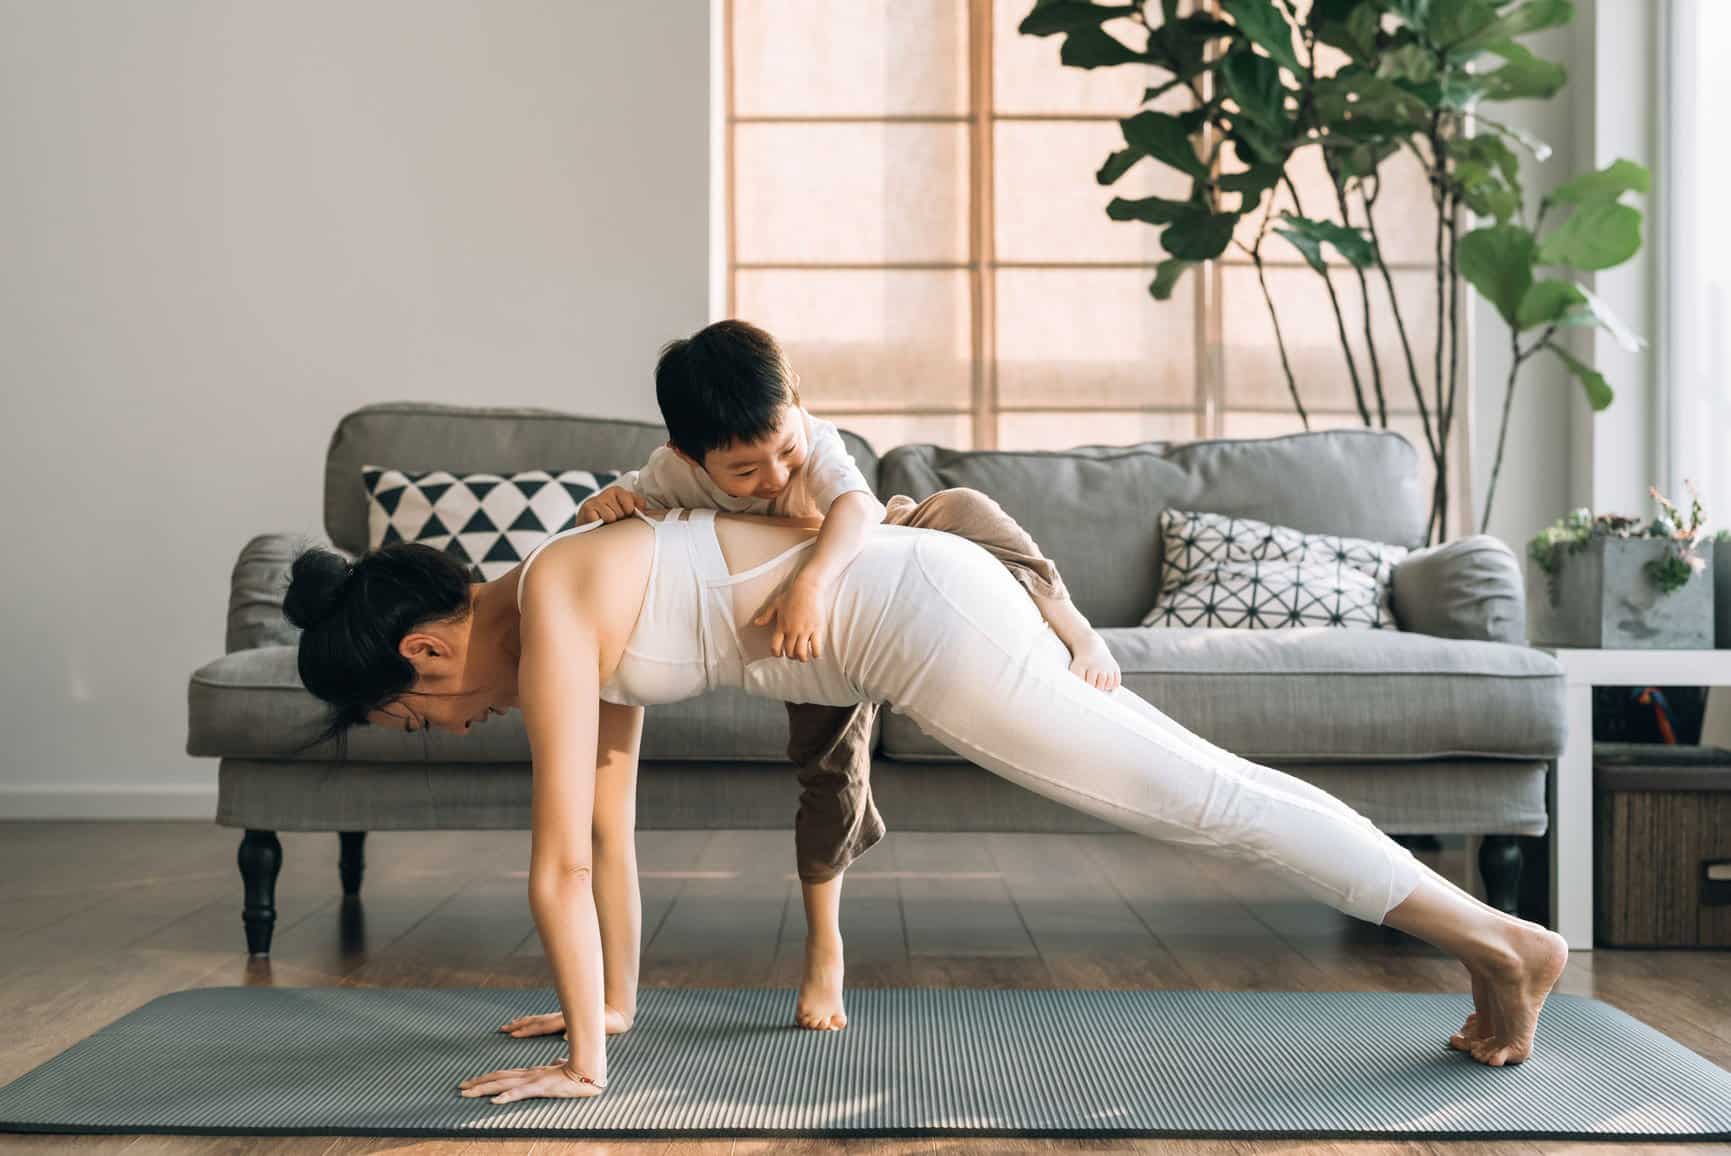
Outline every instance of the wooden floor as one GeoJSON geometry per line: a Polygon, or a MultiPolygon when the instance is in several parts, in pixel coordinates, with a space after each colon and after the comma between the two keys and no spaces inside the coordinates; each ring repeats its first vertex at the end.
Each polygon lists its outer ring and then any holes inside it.
{"type": "MultiPolygon", "coordinates": [[[[159,994],[207,985],[549,985],[526,902],[526,832],[390,833],[370,835],[363,904],[344,908],[337,879],[335,835],[286,834],[273,957],[255,962],[245,957],[235,856],[239,833],[200,823],[0,823],[0,1084],[8,1081],[159,994]]],[[[1258,877],[1131,836],[942,835],[893,832],[849,873],[843,911],[850,985],[1465,991],[1465,972],[1423,943],[1337,914],[1258,877]]],[[[789,832],[641,832],[646,986],[786,986],[790,1018],[804,928],[789,832]]],[[[1634,1152],[1640,1144],[965,1140],[628,1142],[395,1140],[354,1138],[0,1137],[0,1152],[157,1153],[583,1153],[737,1156],[760,1153],[1309,1152],[1634,1152]]],[[[1731,1068],[1731,953],[1597,951],[1573,956],[1559,990],[1606,1000],[1731,1068]]],[[[1465,882],[1461,852],[1426,855],[1440,871],[1465,882]]],[[[1693,1145],[1691,1151],[1731,1151],[1731,1146],[1693,1145]]]]}

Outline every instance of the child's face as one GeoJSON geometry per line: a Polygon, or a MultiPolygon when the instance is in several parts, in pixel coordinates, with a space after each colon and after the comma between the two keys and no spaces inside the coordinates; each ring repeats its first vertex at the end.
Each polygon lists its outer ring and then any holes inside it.
{"type": "Polygon", "coordinates": [[[775,431],[756,442],[741,442],[708,452],[701,465],[721,490],[732,497],[772,499],[784,490],[792,478],[805,464],[809,450],[804,423],[798,406],[783,405],[775,431]]]}

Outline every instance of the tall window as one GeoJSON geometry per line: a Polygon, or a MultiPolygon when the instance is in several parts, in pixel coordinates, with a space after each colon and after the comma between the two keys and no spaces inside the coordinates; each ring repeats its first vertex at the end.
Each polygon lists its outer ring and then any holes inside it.
{"type": "MultiPolygon", "coordinates": [[[[1096,184],[1094,172],[1123,141],[1117,121],[1137,111],[1152,73],[1125,66],[1085,72],[1059,64],[1060,37],[1039,40],[1016,32],[1032,0],[725,0],[729,312],[776,332],[801,375],[808,404],[884,448],[912,440],[975,448],[1042,448],[1284,433],[1299,428],[1254,266],[1236,251],[1185,278],[1172,300],[1157,303],[1147,290],[1162,251],[1156,228],[1106,218],[1111,196],[1186,195],[1183,179],[1145,160],[1110,189],[1096,184]]],[[[1269,284],[1312,428],[1362,424],[1341,351],[1337,320],[1319,276],[1283,243],[1270,242],[1269,284]]],[[[1376,214],[1426,388],[1434,320],[1433,209],[1417,164],[1390,160],[1376,214]]],[[[1407,435],[1430,470],[1404,361],[1382,286],[1372,283],[1372,339],[1381,359],[1389,424],[1407,435]]],[[[1357,276],[1344,264],[1333,276],[1368,397],[1373,397],[1357,276]]],[[[1333,190],[1314,157],[1314,169],[1295,183],[1313,216],[1332,206],[1333,190]]]]}

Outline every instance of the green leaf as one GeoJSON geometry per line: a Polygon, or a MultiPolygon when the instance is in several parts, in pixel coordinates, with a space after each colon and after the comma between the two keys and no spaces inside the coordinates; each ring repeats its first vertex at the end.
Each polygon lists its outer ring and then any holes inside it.
{"type": "Polygon", "coordinates": [[[1198,208],[1193,214],[1172,222],[1161,235],[1162,245],[1171,256],[1191,261],[1213,260],[1222,253],[1230,242],[1239,218],[1237,213],[1211,213],[1198,208]]]}
{"type": "Polygon", "coordinates": [[[1310,22],[1317,40],[1321,43],[1339,49],[1356,62],[1368,62],[1375,56],[1380,14],[1371,0],[1313,0],[1310,16],[1310,22]]]}
{"type": "Polygon", "coordinates": [[[1321,250],[1321,242],[1316,238],[1300,231],[1277,227],[1272,231],[1287,240],[1300,252],[1309,266],[1318,273],[1327,274],[1326,261],[1321,250]]]}
{"type": "Polygon", "coordinates": [[[1516,311],[1516,328],[1521,331],[1560,321],[1572,310],[1587,303],[1587,296],[1572,282],[1550,279],[1533,282],[1523,296],[1516,311]]]}
{"type": "Polygon", "coordinates": [[[1112,185],[1142,158],[1145,154],[1137,150],[1128,148],[1116,151],[1109,156],[1096,174],[1097,182],[1102,185],[1112,185]]]}
{"type": "Polygon", "coordinates": [[[1623,193],[1632,191],[1646,194],[1650,188],[1650,173],[1645,167],[1625,159],[1619,159],[1604,169],[1580,175],[1555,189],[1543,198],[1544,204],[1579,204],[1599,200],[1617,200],[1623,193]]]}
{"type": "Polygon", "coordinates": [[[1146,55],[1150,61],[1182,80],[1188,81],[1206,71],[1210,65],[1207,54],[1211,44],[1218,38],[1237,35],[1233,26],[1203,13],[1195,13],[1180,19],[1166,21],[1149,29],[1146,55]]]}
{"type": "Polygon", "coordinates": [[[1614,398],[1613,390],[1601,375],[1559,346],[1547,342],[1545,347],[1559,358],[1584,388],[1590,406],[1596,413],[1610,407],[1614,398]]]}
{"type": "Polygon", "coordinates": [[[1149,291],[1156,300],[1169,300],[1181,275],[1195,263],[1171,257],[1159,263],[1154,280],[1150,284],[1149,291]]]}
{"type": "Polygon", "coordinates": [[[1406,132],[1428,126],[1430,113],[1424,102],[1387,79],[1361,72],[1319,79],[1313,87],[1316,114],[1321,125],[1331,131],[1357,137],[1368,135],[1402,135],[1406,132]]]}
{"type": "Polygon", "coordinates": [[[1496,6],[1489,0],[1434,0],[1429,6],[1425,27],[1430,39],[1445,48],[1453,46],[1483,33],[1497,18],[1496,6]]]}
{"type": "Polygon", "coordinates": [[[1156,225],[1169,224],[1183,217],[1195,215],[1197,207],[1189,203],[1151,196],[1146,198],[1133,200],[1122,198],[1114,198],[1108,203],[1107,212],[1111,219],[1119,221],[1137,220],[1156,225]]]}
{"type": "MultiPolygon", "coordinates": [[[[1364,178],[1376,173],[1382,162],[1400,149],[1400,143],[1396,140],[1385,138],[1345,148],[1335,148],[1334,167],[1346,178],[1364,178]]],[[[1325,141],[1324,147],[1334,147],[1325,141]]]]}
{"type": "Polygon", "coordinates": [[[1253,165],[1244,171],[1222,174],[1217,183],[1223,191],[1243,194],[1239,212],[1246,212],[1259,203],[1264,194],[1279,183],[1283,173],[1283,166],[1277,164],[1253,165]]]}
{"type": "Polygon", "coordinates": [[[1437,64],[1435,55],[1417,43],[1409,43],[1383,55],[1377,64],[1376,75],[1391,80],[1405,80],[1421,85],[1435,81],[1437,73],[1437,64]]]}
{"type": "Polygon", "coordinates": [[[1020,33],[1040,37],[1092,27],[1097,28],[1106,20],[1133,14],[1137,9],[1136,5],[1103,6],[1077,0],[1056,0],[1056,2],[1040,4],[1017,26],[1020,33]]]}
{"type": "MultiPolygon", "coordinates": [[[[1388,8],[1396,14],[1404,24],[1414,29],[1424,29],[1428,23],[1431,0],[1388,0],[1388,8]]],[[[1451,0],[1441,0],[1446,4],[1451,0]]]]}
{"type": "Polygon", "coordinates": [[[1322,269],[1322,257],[1320,246],[1325,243],[1333,247],[1343,258],[1356,267],[1363,268],[1374,263],[1376,258],[1375,247],[1368,237],[1360,231],[1331,221],[1310,219],[1285,212],[1281,218],[1289,228],[1278,231],[1304,253],[1313,268],[1322,269]]]}
{"type": "Polygon", "coordinates": [[[1120,122],[1125,141],[1130,148],[1199,179],[1207,179],[1210,175],[1208,167],[1197,154],[1183,122],[1178,117],[1148,109],[1120,122]]]}
{"type": "Polygon", "coordinates": [[[1635,207],[1612,201],[1594,201],[1579,206],[1540,244],[1537,263],[1543,265],[1562,265],[1584,270],[1600,270],[1618,265],[1632,257],[1640,248],[1642,215],[1635,207]]]}
{"type": "Polygon", "coordinates": [[[1574,16],[1573,0],[1529,0],[1498,17],[1479,32],[1452,46],[1456,54],[1469,54],[1485,49],[1491,41],[1520,36],[1546,28],[1568,23],[1574,16]]]}
{"type": "Polygon", "coordinates": [[[1136,52],[1100,28],[1082,28],[1069,33],[1064,42],[1060,54],[1061,63],[1068,66],[1086,69],[1129,63],[1145,62],[1147,58],[1141,53],[1136,52]]]}
{"type": "Polygon", "coordinates": [[[1270,0],[1222,0],[1221,7],[1234,21],[1242,32],[1254,43],[1265,50],[1278,63],[1298,75],[1305,74],[1292,46],[1292,29],[1285,17],[1270,0]]]}
{"type": "Polygon", "coordinates": [[[1517,214],[1521,205],[1518,159],[1502,138],[1493,133],[1458,140],[1453,144],[1454,178],[1463,200],[1473,212],[1503,222],[1517,214]]]}
{"type": "Polygon", "coordinates": [[[1565,85],[1567,76],[1565,67],[1559,63],[1540,58],[1513,40],[1499,40],[1486,47],[1507,62],[1501,68],[1478,75],[1484,99],[1495,101],[1522,99],[1549,99],[1565,85]]]}
{"type": "Polygon", "coordinates": [[[1285,108],[1286,91],[1282,84],[1279,67],[1270,59],[1247,50],[1234,50],[1220,64],[1218,72],[1227,93],[1245,115],[1264,127],[1273,130],[1279,136],[1285,136],[1288,124],[1285,108]]]}
{"type": "Polygon", "coordinates": [[[1499,224],[1474,230],[1461,237],[1457,245],[1457,265],[1460,272],[1498,311],[1509,324],[1516,325],[1519,307],[1533,281],[1533,270],[1536,245],[1531,232],[1517,224],[1499,224]]]}

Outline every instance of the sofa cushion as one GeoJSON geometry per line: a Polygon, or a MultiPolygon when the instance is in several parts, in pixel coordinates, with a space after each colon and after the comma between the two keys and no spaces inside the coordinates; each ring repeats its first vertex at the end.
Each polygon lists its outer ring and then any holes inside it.
{"type": "MultiPolygon", "coordinates": [[[[296,752],[321,731],[326,721],[326,707],[302,687],[297,672],[295,646],[278,645],[234,652],[198,668],[189,682],[188,755],[322,762],[337,757],[334,741],[296,752]]],[[[784,705],[725,689],[647,712],[640,756],[646,760],[784,761],[788,732],[784,705]]],[[[530,752],[521,712],[513,711],[475,727],[464,737],[440,731],[410,733],[379,727],[359,726],[346,735],[347,760],[372,763],[476,763],[529,762],[530,752]]]]}
{"type": "Polygon", "coordinates": [[[369,509],[368,550],[400,542],[414,542],[440,550],[478,571],[482,581],[493,581],[509,572],[552,535],[577,527],[580,506],[601,489],[617,480],[619,473],[560,466],[501,474],[492,472],[402,471],[390,466],[362,466],[369,509]]]}
{"type": "Polygon", "coordinates": [[[1498,539],[1482,533],[1414,552],[1395,567],[1392,580],[1393,609],[1401,628],[1445,638],[1476,639],[1519,644],[1526,640],[1525,584],[1520,566],[1512,550],[1498,539]]]}
{"type": "MultiPolygon", "coordinates": [[[[666,440],[666,431],[659,423],[595,418],[542,408],[461,406],[430,403],[394,402],[365,406],[342,417],[327,449],[324,489],[325,526],[333,543],[354,554],[367,548],[368,502],[360,471],[364,464],[382,463],[404,470],[446,469],[455,472],[511,472],[568,464],[591,470],[629,470],[641,466],[652,450],[666,440]]],[[[869,483],[877,484],[877,456],[867,442],[844,430],[843,438],[869,483]]]]}
{"type": "Polygon", "coordinates": [[[1290,629],[1311,626],[1353,629],[1396,629],[1390,606],[1390,578],[1394,564],[1408,555],[1405,547],[1335,535],[1307,534],[1254,519],[1232,518],[1212,513],[1166,509],[1161,515],[1163,570],[1158,601],[1141,625],[1164,627],[1216,627],[1246,629],[1290,629]]]}
{"type": "Polygon", "coordinates": [[[1056,562],[1077,606],[1097,626],[1129,627],[1139,623],[1154,604],[1160,573],[1159,517],[1167,506],[1252,518],[1306,532],[1364,538],[1411,548],[1423,544],[1429,506],[1419,483],[1416,451],[1403,437],[1390,431],[1350,429],[1313,432],[1266,439],[1218,440],[1172,445],[1150,443],[1129,447],[1088,447],[1067,451],[957,451],[929,445],[899,446],[880,462],[878,485],[882,498],[902,492],[918,500],[939,489],[966,485],[991,495],[1030,533],[1044,552],[1056,562]]]}
{"type": "MultiPolygon", "coordinates": [[[[1242,756],[1263,761],[1369,761],[1471,757],[1550,759],[1560,752],[1564,730],[1562,670],[1553,658],[1538,650],[1492,642],[1452,640],[1394,631],[1177,629],[1135,627],[1100,631],[1123,669],[1123,685],[1195,733],[1242,756]]],[[[898,713],[884,720],[883,753],[892,758],[957,759],[898,713]]]]}

